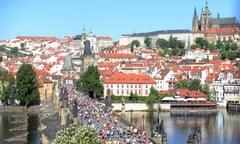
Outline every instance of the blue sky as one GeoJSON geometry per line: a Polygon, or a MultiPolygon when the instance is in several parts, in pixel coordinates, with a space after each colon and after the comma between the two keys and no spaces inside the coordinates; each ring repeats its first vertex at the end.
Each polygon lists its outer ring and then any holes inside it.
{"type": "MultiPolygon", "coordinates": [[[[0,40],[3,40],[13,38],[19,35],[40,36],[55,36],[59,38],[62,38],[67,35],[74,35],[82,33],[82,29],[84,26],[87,32],[91,29],[96,36],[105,35],[110,36],[115,40],[117,40],[121,34],[126,34],[151,31],[171,29],[191,29],[192,19],[195,5],[199,16],[203,6],[204,8],[206,0],[125,0],[1,0],[0,5],[0,40]]],[[[240,0],[208,0],[208,5],[213,17],[216,17],[219,12],[221,17],[228,17],[237,16],[240,22],[240,13],[238,9],[240,6],[240,0]]]]}

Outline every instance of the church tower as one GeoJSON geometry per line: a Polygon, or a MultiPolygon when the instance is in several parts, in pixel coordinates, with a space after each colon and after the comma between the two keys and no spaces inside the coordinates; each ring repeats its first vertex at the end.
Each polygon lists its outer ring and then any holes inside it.
{"type": "Polygon", "coordinates": [[[210,23],[209,23],[211,20],[211,13],[208,8],[208,4],[207,0],[206,1],[205,9],[204,12],[202,8],[201,21],[200,19],[201,25],[201,31],[205,31],[209,29],[209,27],[210,23]]]}
{"type": "Polygon", "coordinates": [[[196,6],[194,9],[194,13],[192,21],[192,32],[198,32],[199,30],[198,18],[197,13],[196,6]]]}

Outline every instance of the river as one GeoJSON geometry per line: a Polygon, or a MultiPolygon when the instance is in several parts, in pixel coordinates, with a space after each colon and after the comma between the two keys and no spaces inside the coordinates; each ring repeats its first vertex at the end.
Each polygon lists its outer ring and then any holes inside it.
{"type": "MultiPolygon", "coordinates": [[[[160,112],[160,116],[163,121],[165,131],[167,135],[167,144],[185,144],[188,139],[189,134],[193,131],[193,128],[197,127],[197,126],[201,128],[201,144],[240,144],[240,113],[229,113],[224,109],[220,109],[214,114],[199,113],[193,114],[177,115],[173,115],[169,112],[160,112]]],[[[131,112],[126,112],[125,115],[127,120],[131,121],[131,114],[132,116],[132,121],[137,127],[144,128],[150,136],[150,126],[149,121],[148,112],[131,112]]],[[[154,112],[154,119],[157,119],[157,112],[154,112]]]]}
{"type": "MultiPolygon", "coordinates": [[[[240,144],[240,114],[234,113],[229,113],[224,109],[220,109],[217,113],[213,114],[208,114],[200,113],[193,115],[182,115],[174,116],[169,112],[161,112],[160,116],[164,123],[164,128],[167,135],[167,144],[186,144],[187,138],[188,140],[188,135],[192,132],[192,128],[199,126],[201,129],[201,144],[240,144]]],[[[40,132],[38,131],[39,123],[39,116],[33,114],[29,115],[28,122],[29,125],[28,130],[28,144],[40,144],[40,132]]],[[[149,134],[150,126],[149,121],[148,112],[131,112],[133,113],[127,112],[125,114],[127,120],[131,121],[131,115],[132,117],[132,122],[139,127],[146,129],[149,134]]],[[[9,113],[0,113],[0,144],[5,139],[11,137],[11,132],[8,131],[11,126],[8,121],[8,117],[12,115],[9,113]]],[[[154,112],[155,120],[157,119],[157,112],[154,112]]]]}
{"type": "MultiPolygon", "coordinates": [[[[13,119],[12,114],[13,113],[5,112],[1,112],[0,115],[0,144],[7,144],[7,142],[5,140],[9,138],[13,138],[15,137],[14,132],[11,132],[10,129],[14,127],[14,124],[10,123],[11,119],[13,119]]],[[[27,143],[30,144],[40,144],[40,133],[38,129],[40,124],[39,117],[39,115],[37,114],[28,114],[28,126],[27,130],[28,134],[27,137],[27,143]]]]}

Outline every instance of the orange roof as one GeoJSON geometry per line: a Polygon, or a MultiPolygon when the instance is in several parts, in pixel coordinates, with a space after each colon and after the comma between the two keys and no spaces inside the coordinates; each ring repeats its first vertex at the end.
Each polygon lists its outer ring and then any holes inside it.
{"type": "Polygon", "coordinates": [[[98,65],[98,67],[115,67],[120,63],[116,62],[99,62],[98,65]]]}
{"type": "Polygon", "coordinates": [[[208,96],[202,92],[194,90],[190,91],[192,90],[186,89],[170,89],[169,91],[172,95],[176,95],[176,94],[182,98],[206,98],[204,99],[208,100],[208,96]]]}
{"type": "Polygon", "coordinates": [[[100,40],[107,40],[112,41],[112,38],[108,36],[98,36],[97,39],[100,40]]]}
{"type": "Polygon", "coordinates": [[[105,57],[110,58],[133,58],[136,56],[134,54],[130,53],[105,53],[105,57]]]}
{"type": "Polygon", "coordinates": [[[146,74],[126,74],[119,72],[115,72],[115,73],[103,82],[106,84],[113,84],[111,83],[118,84],[156,84],[156,81],[148,75],[146,74]]]}
{"type": "Polygon", "coordinates": [[[212,82],[212,80],[217,78],[218,76],[218,74],[216,73],[208,73],[208,74],[205,80],[207,82],[212,82]]]}
{"type": "Polygon", "coordinates": [[[205,34],[240,34],[240,27],[229,27],[225,28],[219,28],[206,30],[205,34]]]}

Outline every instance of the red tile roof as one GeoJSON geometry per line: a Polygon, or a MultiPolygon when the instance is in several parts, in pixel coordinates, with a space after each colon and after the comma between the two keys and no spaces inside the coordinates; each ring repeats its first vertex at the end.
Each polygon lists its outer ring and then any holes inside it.
{"type": "Polygon", "coordinates": [[[148,75],[146,74],[126,74],[119,72],[115,72],[115,73],[103,82],[106,84],[110,84],[114,83],[121,84],[156,84],[156,81],[148,75]]]}
{"type": "Polygon", "coordinates": [[[135,58],[135,55],[131,53],[105,53],[105,57],[108,58],[135,58]]]}
{"type": "Polygon", "coordinates": [[[206,30],[205,34],[240,34],[240,27],[230,27],[226,28],[219,28],[206,30]]]}
{"type": "Polygon", "coordinates": [[[182,98],[206,98],[204,99],[208,100],[208,96],[202,92],[194,90],[190,91],[192,90],[186,89],[170,89],[169,92],[170,94],[175,95],[176,95],[176,94],[182,98]]]}
{"type": "Polygon", "coordinates": [[[105,40],[112,41],[112,38],[108,36],[98,36],[97,39],[100,40],[105,40]]]}

